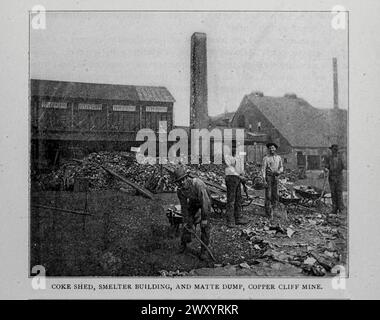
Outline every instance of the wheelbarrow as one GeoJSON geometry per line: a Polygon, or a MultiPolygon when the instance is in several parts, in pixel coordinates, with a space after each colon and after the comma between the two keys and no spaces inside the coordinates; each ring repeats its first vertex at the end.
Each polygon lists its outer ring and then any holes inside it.
{"type": "MultiPolygon", "coordinates": [[[[212,193],[210,197],[211,199],[211,205],[215,213],[220,214],[220,215],[224,213],[226,209],[227,205],[227,197],[223,194],[212,193]]],[[[258,197],[255,197],[250,195],[247,197],[243,197],[242,202],[242,207],[246,207],[252,204],[252,202],[258,197]]]]}
{"type": "Polygon", "coordinates": [[[303,198],[301,198],[297,196],[296,197],[292,196],[291,197],[287,196],[283,196],[280,194],[278,198],[279,203],[283,206],[287,213],[288,211],[289,213],[289,209],[297,210],[302,199],[303,198]]]}
{"type": "Polygon", "coordinates": [[[173,233],[174,231],[175,236],[178,236],[179,234],[179,228],[181,224],[182,226],[184,222],[184,218],[180,210],[179,206],[175,206],[174,208],[167,208],[166,211],[166,215],[172,230],[173,233]]]}
{"type": "Polygon", "coordinates": [[[225,195],[223,194],[214,193],[210,195],[211,201],[211,205],[215,213],[219,214],[220,216],[226,209],[227,203],[227,199],[225,195]]]}
{"type": "Polygon", "coordinates": [[[300,205],[302,205],[306,207],[316,207],[321,205],[325,205],[326,204],[322,201],[324,194],[324,190],[317,187],[311,186],[294,186],[294,190],[296,194],[297,195],[301,198],[300,203],[300,205]]]}

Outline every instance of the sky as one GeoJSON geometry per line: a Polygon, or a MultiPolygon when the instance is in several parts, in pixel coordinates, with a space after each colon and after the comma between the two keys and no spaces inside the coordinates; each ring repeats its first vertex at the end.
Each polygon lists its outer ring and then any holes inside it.
{"type": "Polygon", "coordinates": [[[210,116],[236,110],[245,95],[255,91],[261,91],[268,96],[282,96],[286,93],[294,93],[318,108],[333,108],[333,88],[332,57],[338,57],[339,107],[348,109],[348,56],[347,29],[335,29],[331,27],[332,13],[328,12],[106,12],[47,12],[45,29],[30,29],[30,78],[41,79],[135,85],[165,86],[175,98],[174,115],[176,125],[189,125],[190,83],[190,37],[195,32],[205,32],[207,36],[208,107],[210,116]]]}

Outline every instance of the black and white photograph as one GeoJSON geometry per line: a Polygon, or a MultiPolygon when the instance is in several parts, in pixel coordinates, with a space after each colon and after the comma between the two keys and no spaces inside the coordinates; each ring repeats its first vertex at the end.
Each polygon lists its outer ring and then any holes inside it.
{"type": "Polygon", "coordinates": [[[29,43],[29,273],[38,265],[48,277],[194,277],[291,278],[332,277],[339,273],[349,275],[349,154],[348,134],[349,100],[349,21],[347,11],[260,11],[46,11],[30,12],[29,43]]]}
{"type": "Polygon", "coordinates": [[[0,3],[0,91],[2,115],[0,119],[0,261],[0,300],[123,300],[123,313],[139,319],[145,317],[175,318],[200,315],[240,317],[253,310],[291,312],[298,308],[257,307],[256,300],[337,300],[378,299],[380,295],[379,187],[380,167],[378,144],[380,121],[379,106],[380,45],[378,39],[380,2],[373,0],[267,1],[225,0],[99,1],[20,0],[0,3]]]}

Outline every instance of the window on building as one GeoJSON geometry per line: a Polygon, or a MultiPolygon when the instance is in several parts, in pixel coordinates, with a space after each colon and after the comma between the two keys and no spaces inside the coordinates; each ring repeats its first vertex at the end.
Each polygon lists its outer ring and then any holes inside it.
{"type": "Polygon", "coordinates": [[[64,102],[42,101],[41,108],[38,108],[37,122],[36,125],[42,130],[65,130],[70,124],[70,117],[69,119],[70,111],[68,108],[68,103],[64,102]]]}
{"type": "Polygon", "coordinates": [[[238,119],[237,123],[238,121],[238,127],[243,128],[245,127],[245,116],[243,115],[239,115],[238,119]]]}
{"type": "Polygon", "coordinates": [[[146,108],[146,112],[167,112],[167,107],[163,106],[147,106],[146,108]]]}
{"type": "Polygon", "coordinates": [[[76,109],[74,106],[73,113],[73,121],[72,125],[74,130],[85,131],[90,131],[105,130],[107,126],[106,115],[106,111],[101,103],[78,103],[76,109]]]}
{"type": "Polygon", "coordinates": [[[304,156],[302,152],[297,152],[297,166],[302,166],[303,168],[306,164],[306,159],[305,154],[304,156]]]}
{"type": "Polygon", "coordinates": [[[321,157],[318,155],[308,155],[307,158],[307,169],[310,170],[319,170],[321,166],[321,157]]]}
{"type": "Polygon", "coordinates": [[[135,112],[136,110],[136,106],[128,105],[113,105],[113,111],[120,112],[135,112]]]}
{"type": "Polygon", "coordinates": [[[78,109],[81,110],[86,110],[97,111],[95,110],[101,111],[102,109],[102,104],[93,104],[83,103],[79,103],[78,105],[78,109]]]}
{"type": "Polygon", "coordinates": [[[67,107],[67,103],[65,102],[59,102],[43,101],[42,104],[42,108],[53,109],[66,109],[67,107]]]}
{"type": "Polygon", "coordinates": [[[112,106],[112,112],[109,113],[109,127],[112,131],[127,132],[135,131],[139,126],[139,116],[137,107],[134,105],[122,105],[116,104],[112,106]]]}

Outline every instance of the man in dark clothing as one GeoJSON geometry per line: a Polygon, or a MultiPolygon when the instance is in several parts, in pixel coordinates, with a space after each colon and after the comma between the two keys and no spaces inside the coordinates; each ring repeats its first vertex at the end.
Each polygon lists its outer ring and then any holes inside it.
{"type": "Polygon", "coordinates": [[[332,214],[337,214],[342,212],[343,208],[343,171],[345,167],[342,157],[339,153],[339,148],[337,144],[333,144],[330,148],[332,154],[325,159],[325,170],[328,174],[328,178],[330,187],[332,203],[332,214]]]}
{"type": "MultiPolygon", "coordinates": [[[[211,203],[207,188],[203,181],[198,178],[190,178],[183,167],[178,167],[175,172],[175,182],[178,186],[177,193],[181,205],[181,209],[184,219],[184,223],[186,227],[183,231],[181,239],[181,247],[180,252],[184,252],[192,239],[190,229],[195,233],[194,226],[200,224],[201,228],[201,239],[204,244],[208,246],[210,241],[210,227],[208,219],[211,208],[211,203]]],[[[209,259],[209,254],[206,248],[202,244],[201,249],[201,254],[200,258],[203,260],[209,259]]]]}

